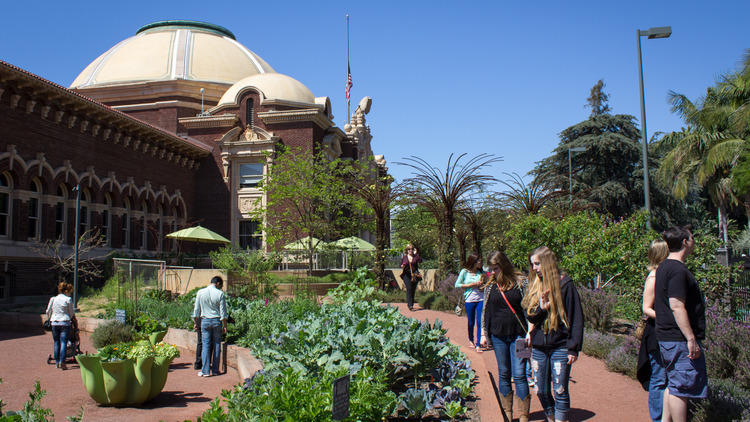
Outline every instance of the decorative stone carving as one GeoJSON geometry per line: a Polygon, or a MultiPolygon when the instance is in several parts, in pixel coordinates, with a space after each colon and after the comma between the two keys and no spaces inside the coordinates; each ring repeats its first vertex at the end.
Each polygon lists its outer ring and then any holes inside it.
{"type": "Polygon", "coordinates": [[[87,120],[82,120],[81,123],[80,129],[81,133],[82,133],[86,132],[89,126],[90,122],[87,120]]]}
{"type": "Polygon", "coordinates": [[[33,100],[28,100],[26,103],[26,108],[25,106],[26,112],[27,113],[33,113],[37,103],[37,101],[33,100]]]}
{"type": "Polygon", "coordinates": [[[68,122],[67,124],[68,128],[72,128],[75,124],[78,119],[78,117],[74,115],[72,115],[68,118],[68,122]]]}
{"type": "Polygon", "coordinates": [[[132,137],[128,135],[123,138],[123,145],[126,149],[129,146],[132,139],[132,137]]]}
{"type": "Polygon", "coordinates": [[[241,214],[249,214],[253,213],[256,209],[259,198],[253,197],[240,197],[238,203],[239,201],[239,209],[241,214]]]}
{"type": "Polygon", "coordinates": [[[54,122],[58,124],[61,122],[65,114],[65,111],[61,110],[57,110],[55,113],[54,118],[54,122]]]}
{"type": "Polygon", "coordinates": [[[119,132],[115,132],[113,136],[113,142],[114,144],[118,144],[120,139],[122,135],[123,134],[119,132]]]}
{"type": "Polygon", "coordinates": [[[49,115],[50,110],[51,112],[51,107],[47,105],[45,105],[41,107],[41,113],[40,113],[42,118],[46,120],[49,115]]]}
{"type": "Polygon", "coordinates": [[[223,178],[225,183],[229,183],[229,174],[230,162],[229,153],[222,153],[221,156],[223,169],[224,171],[224,176],[223,178]]]}
{"type": "MultiPolygon", "coordinates": [[[[138,151],[141,141],[140,139],[134,139],[133,142],[133,149],[136,151],[138,151]]],[[[128,146],[128,142],[126,142],[125,144],[126,148],[128,146]]],[[[129,136],[128,139],[130,138],[129,136]]]]}
{"type": "Polygon", "coordinates": [[[17,108],[21,98],[21,95],[16,94],[12,94],[10,97],[10,105],[11,109],[13,109],[17,108]]]}
{"type": "Polygon", "coordinates": [[[92,132],[92,136],[97,136],[101,128],[101,126],[100,124],[96,124],[92,127],[91,134],[92,132]]]}

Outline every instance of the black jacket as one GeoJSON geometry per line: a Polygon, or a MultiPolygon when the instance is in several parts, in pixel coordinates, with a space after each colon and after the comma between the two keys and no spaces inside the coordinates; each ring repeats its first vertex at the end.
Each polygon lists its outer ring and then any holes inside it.
{"type": "Polygon", "coordinates": [[[582,348],[583,338],[583,327],[584,317],[579,295],[572,280],[569,276],[565,275],[561,281],[561,295],[565,306],[565,310],[568,322],[568,327],[565,326],[562,321],[559,321],[558,328],[545,334],[543,328],[544,322],[548,316],[548,312],[540,309],[534,314],[527,314],[528,321],[534,324],[535,328],[531,332],[531,347],[546,351],[562,347],[568,348],[568,353],[578,355],[582,348]]]}

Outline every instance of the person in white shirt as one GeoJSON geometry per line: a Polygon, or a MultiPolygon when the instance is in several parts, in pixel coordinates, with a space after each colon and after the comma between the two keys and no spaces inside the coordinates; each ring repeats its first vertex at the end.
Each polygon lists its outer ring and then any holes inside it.
{"type": "Polygon", "coordinates": [[[71,296],[73,292],[73,286],[69,283],[61,281],[58,285],[59,294],[51,298],[46,311],[47,317],[51,321],[52,334],[54,342],[54,357],[57,367],[65,371],[66,367],[65,361],[67,350],[67,344],[70,333],[70,329],[75,318],[75,312],[71,296]]]}
{"type": "Polygon", "coordinates": [[[222,336],[226,331],[227,318],[226,299],[224,292],[222,291],[223,281],[221,277],[216,276],[211,279],[211,284],[197,292],[193,313],[194,327],[197,331],[199,323],[202,337],[202,348],[201,352],[202,366],[198,376],[206,377],[219,374],[219,364],[222,336]]]}

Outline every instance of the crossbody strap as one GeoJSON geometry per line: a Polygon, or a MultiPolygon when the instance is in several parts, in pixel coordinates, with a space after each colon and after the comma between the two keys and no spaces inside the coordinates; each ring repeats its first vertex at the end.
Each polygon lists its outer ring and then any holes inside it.
{"type": "Polygon", "coordinates": [[[526,328],[521,321],[516,312],[514,308],[512,307],[504,293],[500,287],[499,284],[496,284],[498,289],[501,294],[507,305],[513,313],[520,326],[521,326],[525,334],[527,333],[527,329],[526,328]]]}

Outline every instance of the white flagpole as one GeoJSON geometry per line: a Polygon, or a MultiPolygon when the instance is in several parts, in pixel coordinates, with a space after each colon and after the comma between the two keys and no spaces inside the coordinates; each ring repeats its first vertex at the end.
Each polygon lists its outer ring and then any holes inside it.
{"type": "MultiPolygon", "coordinates": [[[[346,18],[347,52],[347,83],[348,85],[349,74],[350,76],[349,55],[349,16],[347,13],[346,18]]],[[[347,91],[349,94],[349,98],[347,98],[347,119],[345,124],[348,124],[351,118],[350,110],[350,106],[351,88],[348,88],[347,91]]]]}

